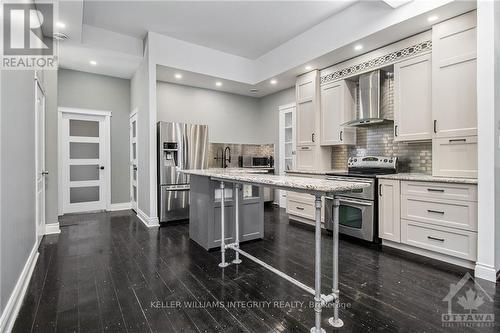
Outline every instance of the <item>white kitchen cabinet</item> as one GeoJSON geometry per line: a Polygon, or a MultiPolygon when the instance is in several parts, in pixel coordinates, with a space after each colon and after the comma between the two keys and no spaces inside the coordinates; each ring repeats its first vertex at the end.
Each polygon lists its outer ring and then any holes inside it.
{"type": "Polygon", "coordinates": [[[299,77],[296,82],[296,89],[297,135],[297,146],[314,146],[317,138],[317,125],[319,101],[319,75],[318,71],[313,71],[299,77]]]}
{"type": "Polygon", "coordinates": [[[461,177],[466,178],[477,178],[478,169],[477,148],[477,136],[471,136],[469,137],[439,138],[434,138],[432,145],[432,150],[433,162],[432,160],[433,175],[436,176],[461,177]]]}
{"type": "Polygon", "coordinates": [[[432,81],[431,54],[429,53],[394,64],[394,141],[412,141],[431,140],[433,135],[432,116],[432,81]]]}
{"type": "Polygon", "coordinates": [[[320,94],[321,98],[320,115],[320,144],[325,146],[332,145],[343,145],[341,144],[354,145],[356,142],[356,129],[342,126],[342,124],[355,118],[355,110],[354,83],[344,80],[340,80],[321,86],[320,94]]]}
{"type": "Polygon", "coordinates": [[[432,26],[432,105],[434,124],[434,134],[435,138],[472,136],[477,135],[476,70],[476,10],[432,26]]]}
{"type": "Polygon", "coordinates": [[[378,192],[379,198],[379,237],[383,239],[399,243],[401,239],[400,229],[401,231],[400,208],[400,180],[394,180],[380,179],[378,192]]]}
{"type": "Polygon", "coordinates": [[[315,148],[310,146],[300,146],[302,147],[297,147],[296,154],[296,167],[298,170],[305,171],[311,171],[315,169],[315,148]]]}

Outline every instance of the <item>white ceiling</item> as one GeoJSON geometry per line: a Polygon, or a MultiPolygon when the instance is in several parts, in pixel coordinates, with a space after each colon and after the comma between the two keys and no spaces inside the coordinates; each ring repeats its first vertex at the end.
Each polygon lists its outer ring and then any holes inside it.
{"type": "Polygon", "coordinates": [[[197,2],[185,1],[94,1],[84,0],[83,23],[138,38],[143,39],[148,31],[152,31],[185,41],[213,49],[251,59],[255,59],[354,3],[356,0],[318,1],[222,1],[218,2],[206,1],[197,2]]]}

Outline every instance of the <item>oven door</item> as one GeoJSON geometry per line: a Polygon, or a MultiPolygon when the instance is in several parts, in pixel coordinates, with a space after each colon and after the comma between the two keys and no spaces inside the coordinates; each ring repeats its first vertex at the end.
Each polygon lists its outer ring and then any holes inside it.
{"type": "MultiPolygon", "coordinates": [[[[356,199],[345,197],[339,197],[340,202],[339,213],[339,231],[340,233],[355,237],[372,242],[374,239],[374,214],[375,210],[373,201],[356,199]]],[[[327,198],[326,205],[326,223],[325,227],[331,231],[333,228],[333,201],[331,198],[327,198]]]]}

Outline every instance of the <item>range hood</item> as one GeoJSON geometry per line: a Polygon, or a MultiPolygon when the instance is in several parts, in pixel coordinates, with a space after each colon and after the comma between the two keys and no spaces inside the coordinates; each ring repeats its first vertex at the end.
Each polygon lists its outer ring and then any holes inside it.
{"type": "Polygon", "coordinates": [[[381,70],[376,70],[359,76],[359,111],[356,115],[356,119],[349,121],[342,125],[347,126],[364,126],[386,122],[385,118],[382,118],[380,113],[381,87],[381,70]]]}

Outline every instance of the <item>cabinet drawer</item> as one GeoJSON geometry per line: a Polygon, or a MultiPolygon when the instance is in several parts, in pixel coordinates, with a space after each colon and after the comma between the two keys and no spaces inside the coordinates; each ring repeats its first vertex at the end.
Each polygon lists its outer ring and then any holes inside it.
{"type": "Polygon", "coordinates": [[[433,171],[433,176],[465,177],[463,178],[477,178],[478,165],[477,156],[477,136],[472,136],[468,137],[444,138],[435,138],[432,143],[433,171]]]}
{"type": "Polygon", "coordinates": [[[477,231],[477,203],[473,202],[459,201],[454,201],[439,199],[428,199],[421,197],[402,195],[401,217],[403,218],[447,227],[465,229],[463,230],[477,231]]]}
{"type": "Polygon", "coordinates": [[[287,213],[309,219],[314,220],[315,218],[315,210],[314,203],[311,204],[299,201],[294,200],[288,197],[287,204],[287,213]]]}
{"type": "Polygon", "coordinates": [[[403,195],[424,196],[427,198],[432,198],[456,200],[473,201],[477,201],[477,185],[446,183],[424,182],[419,182],[403,181],[401,185],[401,192],[403,195]]]}
{"type": "Polygon", "coordinates": [[[287,198],[291,199],[292,200],[301,202],[306,203],[312,205],[314,204],[314,196],[305,193],[293,192],[288,191],[287,194],[287,198]]]}
{"type": "Polygon", "coordinates": [[[477,238],[477,234],[473,232],[440,227],[403,219],[401,227],[401,242],[413,246],[473,261],[476,260],[477,238]]]}

